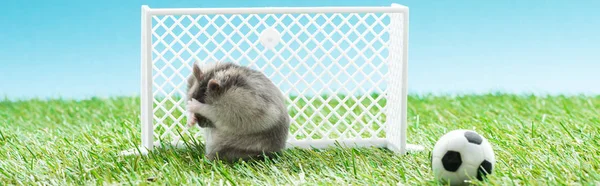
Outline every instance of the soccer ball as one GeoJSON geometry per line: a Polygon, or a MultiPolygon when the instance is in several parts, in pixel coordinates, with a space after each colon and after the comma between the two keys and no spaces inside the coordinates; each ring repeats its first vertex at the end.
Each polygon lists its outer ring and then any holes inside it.
{"type": "Polygon", "coordinates": [[[477,179],[483,182],[483,178],[492,173],[495,162],[495,157],[494,152],[488,140],[474,131],[461,129],[448,132],[439,139],[434,146],[431,156],[431,164],[434,175],[436,179],[443,183],[453,185],[459,185],[468,184],[468,180],[477,179]]]}

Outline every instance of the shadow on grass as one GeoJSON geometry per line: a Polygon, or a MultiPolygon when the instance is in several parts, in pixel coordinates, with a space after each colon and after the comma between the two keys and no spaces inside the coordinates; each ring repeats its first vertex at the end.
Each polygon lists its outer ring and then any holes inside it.
{"type": "MultiPolygon", "coordinates": [[[[154,150],[149,152],[147,156],[153,158],[163,158],[178,161],[193,161],[189,163],[207,163],[212,164],[218,162],[224,165],[235,165],[243,162],[250,165],[258,163],[263,164],[283,162],[288,163],[298,163],[304,160],[322,160],[322,162],[333,162],[329,160],[337,159],[337,161],[360,157],[369,157],[373,158],[372,161],[378,157],[392,157],[400,155],[388,149],[381,147],[347,147],[337,143],[333,146],[324,149],[316,148],[309,148],[305,149],[301,148],[287,148],[278,153],[271,154],[263,158],[241,161],[229,162],[221,160],[210,161],[204,157],[205,153],[205,145],[199,140],[193,138],[190,140],[184,141],[183,145],[178,146],[174,146],[168,143],[163,144],[159,147],[155,147],[154,150]]],[[[311,161],[315,163],[320,161],[311,161]]],[[[406,155],[411,155],[410,153],[406,155]]]]}

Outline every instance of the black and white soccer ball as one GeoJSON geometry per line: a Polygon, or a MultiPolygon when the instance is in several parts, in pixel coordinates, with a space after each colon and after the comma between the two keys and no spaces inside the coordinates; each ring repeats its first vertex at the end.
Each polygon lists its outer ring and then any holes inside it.
{"type": "Polygon", "coordinates": [[[493,172],[495,161],[495,156],[491,145],[486,138],[474,131],[461,129],[448,132],[439,139],[434,146],[431,156],[431,162],[432,170],[436,179],[443,183],[453,185],[459,185],[468,184],[469,180],[476,179],[482,181],[487,176],[493,172]]]}

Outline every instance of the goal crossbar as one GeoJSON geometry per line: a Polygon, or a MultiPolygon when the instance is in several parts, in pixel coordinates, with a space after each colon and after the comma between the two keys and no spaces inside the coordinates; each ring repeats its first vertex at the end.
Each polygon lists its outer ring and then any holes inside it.
{"type": "Polygon", "coordinates": [[[206,14],[299,14],[303,13],[307,14],[314,13],[403,13],[408,12],[408,7],[397,4],[395,6],[383,7],[338,7],[334,6],[328,7],[259,7],[237,8],[150,8],[146,5],[143,6],[143,11],[145,11],[147,15],[183,15],[206,14]]]}

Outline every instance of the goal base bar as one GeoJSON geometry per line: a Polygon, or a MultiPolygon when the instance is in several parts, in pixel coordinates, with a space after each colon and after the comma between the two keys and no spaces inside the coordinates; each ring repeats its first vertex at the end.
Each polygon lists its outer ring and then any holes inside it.
{"type": "MultiPolygon", "coordinates": [[[[351,148],[370,147],[374,147],[387,148],[395,152],[401,153],[400,148],[390,144],[384,139],[376,139],[372,140],[319,140],[318,142],[312,141],[292,141],[287,143],[286,149],[296,148],[305,149],[325,149],[335,147],[351,148]]],[[[179,149],[186,148],[186,144],[181,141],[174,141],[169,143],[154,142],[154,148],[162,148],[162,147],[179,149]]],[[[136,148],[123,151],[119,154],[122,156],[141,155],[146,155],[150,152],[147,148],[143,147],[136,148]]],[[[405,152],[420,152],[425,150],[425,146],[414,144],[406,144],[405,152]]]]}
{"type": "MultiPolygon", "coordinates": [[[[301,141],[290,141],[286,147],[287,148],[316,149],[325,149],[338,146],[338,147],[347,148],[373,147],[386,148],[390,150],[398,153],[402,153],[401,148],[391,143],[388,143],[386,139],[380,139],[367,139],[355,140],[351,139],[339,140],[329,140],[307,141],[309,140],[301,141]]],[[[406,144],[405,152],[416,152],[425,150],[424,146],[415,144],[406,144]]]]}

